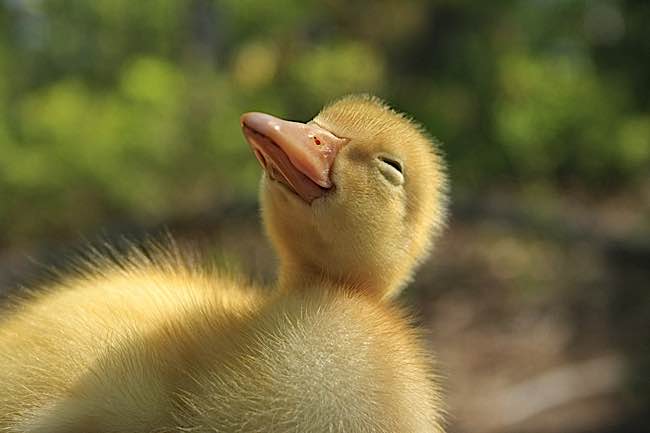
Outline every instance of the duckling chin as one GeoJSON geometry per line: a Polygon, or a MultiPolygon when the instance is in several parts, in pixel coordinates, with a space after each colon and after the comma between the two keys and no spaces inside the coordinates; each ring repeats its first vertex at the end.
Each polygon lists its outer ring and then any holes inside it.
{"type": "Polygon", "coordinates": [[[439,229],[444,207],[442,165],[422,130],[372,97],[349,97],[327,107],[306,126],[256,114],[243,115],[244,132],[266,169],[261,192],[265,224],[281,259],[279,289],[272,292],[229,276],[201,268],[177,247],[146,254],[134,250],[113,265],[101,257],[85,273],[65,279],[9,306],[0,323],[0,433],[88,433],[215,432],[413,433],[440,432],[441,404],[430,357],[405,313],[386,299],[396,293],[428,250],[430,239],[439,229]],[[311,139],[316,147],[304,151],[311,139]]]}
{"type": "Polygon", "coordinates": [[[382,297],[393,297],[409,281],[416,266],[426,257],[433,238],[441,231],[446,211],[446,178],[442,161],[431,140],[420,126],[390,108],[377,98],[368,96],[350,96],[328,105],[312,120],[306,124],[285,121],[262,113],[248,113],[242,116],[242,128],[266,174],[261,181],[261,199],[266,230],[280,256],[280,287],[287,290],[300,290],[322,280],[347,284],[382,297]]]}

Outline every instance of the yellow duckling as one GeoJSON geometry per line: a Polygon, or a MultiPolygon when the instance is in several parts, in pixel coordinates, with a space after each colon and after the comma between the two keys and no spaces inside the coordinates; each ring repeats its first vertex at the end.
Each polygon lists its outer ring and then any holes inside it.
{"type": "Polygon", "coordinates": [[[289,122],[259,113],[242,115],[243,132],[267,172],[260,183],[264,223],[281,261],[278,289],[269,293],[238,280],[194,266],[181,251],[173,248],[146,255],[135,250],[117,265],[97,260],[92,271],[71,277],[9,307],[0,317],[0,432],[57,433],[252,432],[349,432],[440,432],[440,403],[430,359],[409,319],[390,300],[409,279],[415,266],[423,259],[443,220],[445,179],[440,159],[434,151],[430,139],[413,123],[372,97],[348,97],[327,106],[308,124],[289,122]]]}

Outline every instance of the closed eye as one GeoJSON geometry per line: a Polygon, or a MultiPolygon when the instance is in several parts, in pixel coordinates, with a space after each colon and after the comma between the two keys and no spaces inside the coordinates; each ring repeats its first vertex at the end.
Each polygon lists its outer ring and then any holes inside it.
{"type": "Polygon", "coordinates": [[[384,163],[387,164],[397,170],[398,172],[403,173],[402,166],[400,162],[386,157],[384,156],[379,156],[378,159],[384,163]]]}
{"type": "Polygon", "coordinates": [[[379,155],[377,158],[379,162],[379,170],[384,177],[392,184],[398,186],[403,184],[404,180],[403,167],[401,162],[397,160],[387,156],[383,155],[379,155]]]}

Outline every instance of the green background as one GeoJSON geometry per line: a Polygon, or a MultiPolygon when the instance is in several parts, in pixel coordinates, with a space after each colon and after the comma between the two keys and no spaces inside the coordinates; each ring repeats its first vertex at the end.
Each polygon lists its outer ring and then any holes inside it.
{"type": "Polygon", "coordinates": [[[650,5],[641,1],[608,2],[572,1],[386,1],[368,2],[283,0],[274,2],[251,0],[193,1],[38,1],[4,0],[0,10],[0,244],[17,242],[73,227],[83,231],[108,219],[136,221],[163,220],[179,213],[199,212],[219,201],[254,197],[258,169],[240,135],[237,118],[243,111],[258,110],[307,121],[328,100],[350,92],[373,92],[417,118],[445,144],[455,194],[480,194],[489,189],[513,187],[520,193],[544,198],[570,188],[598,196],[647,186],[650,163],[650,5]]]}

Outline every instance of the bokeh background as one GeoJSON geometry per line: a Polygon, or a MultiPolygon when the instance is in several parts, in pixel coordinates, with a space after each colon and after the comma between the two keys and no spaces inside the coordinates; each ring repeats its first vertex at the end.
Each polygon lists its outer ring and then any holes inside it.
{"type": "Polygon", "coordinates": [[[243,111],[259,110],[298,120],[309,120],[327,100],[352,92],[374,92],[422,122],[443,143],[452,182],[452,211],[448,230],[402,300],[414,306],[439,358],[447,389],[450,432],[648,432],[646,410],[650,403],[650,2],[639,0],[424,1],[188,0],[92,1],[0,0],[0,292],[9,293],[53,266],[65,266],[66,259],[87,242],[156,236],[167,230],[179,239],[200,242],[215,258],[263,281],[272,281],[275,260],[259,226],[256,191],[259,168],[240,134],[238,118],[243,111]]]}

